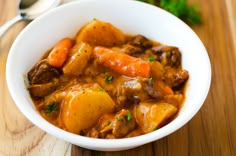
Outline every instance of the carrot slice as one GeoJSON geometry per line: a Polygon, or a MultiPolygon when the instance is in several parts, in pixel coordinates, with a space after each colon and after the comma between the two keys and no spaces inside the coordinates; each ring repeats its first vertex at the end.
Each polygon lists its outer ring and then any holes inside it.
{"type": "Polygon", "coordinates": [[[61,40],[53,47],[53,48],[51,52],[49,53],[48,58],[48,62],[51,66],[59,68],[63,65],[67,57],[69,50],[73,45],[73,40],[69,38],[65,38],[61,40]]]}
{"type": "Polygon", "coordinates": [[[174,93],[174,92],[170,87],[166,85],[161,81],[156,81],[158,82],[154,82],[154,88],[157,90],[161,91],[163,94],[164,95],[173,95],[174,93]]]}
{"type": "Polygon", "coordinates": [[[148,62],[143,60],[140,58],[133,57],[123,53],[113,50],[104,47],[98,46],[96,47],[95,47],[93,51],[93,55],[97,58],[99,63],[112,70],[118,73],[126,76],[135,77],[139,76],[147,78],[151,77],[150,76],[150,66],[148,62]]]}

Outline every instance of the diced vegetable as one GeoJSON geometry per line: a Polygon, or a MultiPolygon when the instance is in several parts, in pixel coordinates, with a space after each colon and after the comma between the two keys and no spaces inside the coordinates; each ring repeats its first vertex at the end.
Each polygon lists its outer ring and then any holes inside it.
{"type": "Polygon", "coordinates": [[[53,48],[51,52],[49,53],[48,57],[48,61],[51,66],[59,68],[62,67],[62,66],[66,60],[69,50],[73,45],[73,40],[69,38],[65,38],[61,40],[53,47],[53,48]]]}
{"type": "Polygon", "coordinates": [[[141,129],[146,133],[150,132],[156,129],[162,124],[168,120],[169,118],[174,116],[177,111],[177,108],[170,104],[166,103],[153,103],[143,102],[135,106],[134,113],[136,120],[141,129]]]}
{"type": "Polygon", "coordinates": [[[152,76],[153,80],[161,80],[163,76],[164,71],[163,67],[160,62],[156,61],[152,62],[150,62],[151,74],[151,78],[152,76]]]}
{"type": "Polygon", "coordinates": [[[157,81],[153,82],[154,84],[154,86],[153,86],[155,90],[159,91],[164,95],[173,95],[174,93],[172,89],[172,88],[167,85],[163,84],[165,83],[161,81],[157,81]]]}
{"type": "Polygon", "coordinates": [[[96,124],[101,116],[107,113],[108,113],[112,112],[115,105],[113,101],[109,95],[104,91],[99,90],[100,86],[97,84],[87,84],[87,85],[80,86],[82,85],[76,85],[72,87],[70,87],[68,92],[64,99],[64,101],[62,105],[61,114],[61,118],[62,122],[67,130],[74,133],[78,134],[82,131],[86,129],[90,128],[96,124]]]}
{"type": "Polygon", "coordinates": [[[124,43],[125,41],[125,35],[117,28],[112,25],[112,24],[104,22],[97,20],[93,20],[93,21],[85,25],[79,32],[76,38],[76,42],[78,43],[83,42],[90,43],[88,44],[93,45],[108,46],[108,47],[120,45],[124,43]]]}
{"type": "Polygon", "coordinates": [[[76,75],[80,75],[83,71],[87,64],[90,58],[92,53],[92,49],[90,45],[86,43],[81,42],[78,47],[77,51],[70,57],[63,67],[63,71],[65,74],[76,75]]]}
{"type": "Polygon", "coordinates": [[[140,58],[133,57],[123,53],[103,47],[98,46],[96,47],[95,47],[93,51],[93,55],[97,58],[98,58],[98,62],[108,68],[120,74],[132,77],[142,76],[141,77],[149,78],[150,74],[150,67],[149,63],[145,61],[140,58]]]}

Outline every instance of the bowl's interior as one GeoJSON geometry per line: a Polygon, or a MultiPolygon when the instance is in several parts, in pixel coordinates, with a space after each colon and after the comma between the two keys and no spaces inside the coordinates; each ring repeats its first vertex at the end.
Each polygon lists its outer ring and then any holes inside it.
{"type": "Polygon", "coordinates": [[[175,17],[166,12],[156,7],[135,1],[107,0],[102,1],[92,0],[80,0],[80,1],[68,4],[60,7],[42,16],[35,20],[26,27],[18,37],[14,43],[9,54],[7,65],[7,81],[10,92],[16,104],[21,111],[29,120],[42,129],[49,133],[74,144],[87,148],[99,150],[108,150],[106,151],[127,149],[147,143],[163,137],[171,133],[181,127],[195,115],[202,105],[207,95],[209,89],[211,77],[211,71],[209,59],[206,51],[200,40],[192,30],[185,24],[175,17]],[[54,45],[59,40],[64,37],[73,37],[82,25],[94,19],[94,18],[109,22],[119,28],[124,32],[134,34],[141,34],[147,37],[161,42],[168,45],[178,46],[182,53],[183,68],[189,71],[190,77],[188,84],[185,103],[177,118],[166,126],[152,133],[137,137],[127,139],[109,140],[93,139],[80,136],[66,132],[50,124],[46,121],[37,113],[31,100],[28,92],[24,83],[26,74],[33,65],[37,62],[44,52],[54,45]]]}

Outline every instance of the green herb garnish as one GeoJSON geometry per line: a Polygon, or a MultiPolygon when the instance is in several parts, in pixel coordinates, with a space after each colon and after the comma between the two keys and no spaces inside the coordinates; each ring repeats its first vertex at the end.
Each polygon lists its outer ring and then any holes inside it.
{"type": "Polygon", "coordinates": [[[149,63],[150,62],[154,62],[155,60],[156,59],[152,56],[148,58],[149,63]]]}
{"type": "Polygon", "coordinates": [[[106,76],[104,79],[106,83],[111,83],[113,79],[113,76],[106,76]]]}
{"type": "Polygon", "coordinates": [[[46,106],[44,110],[44,112],[48,114],[58,109],[58,105],[55,103],[51,103],[47,105],[46,106]]]}
{"type": "Polygon", "coordinates": [[[121,118],[120,117],[116,117],[116,121],[121,121],[121,118]]]}
{"type": "Polygon", "coordinates": [[[197,5],[189,5],[187,2],[187,0],[162,0],[158,1],[152,0],[137,0],[140,1],[148,3],[155,5],[157,5],[173,14],[174,15],[178,17],[184,21],[191,25],[195,25],[201,22],[201,16],[199,15],[199,11],[197,5]]]}
{"type": "Polygon", "coordinates": [[[127,121],[130,121],[132,118],[132,114],[129,112],[126,117],[127,121]]]}
{"type": "Polygon", "coordinates": [[[158,127],[156,127],[152,130],[154,131],[158,130],[158,127]]]}
{"type": "Polygon", "coordinates": [[[101,91],[104,91],[104,88],[101,87],[97,88],[101,91]]]}
{"type": "Polygon", "coordinates": [[[107,124],[108,127],[111,123],[111,121],[108,121],[107,124]]]}

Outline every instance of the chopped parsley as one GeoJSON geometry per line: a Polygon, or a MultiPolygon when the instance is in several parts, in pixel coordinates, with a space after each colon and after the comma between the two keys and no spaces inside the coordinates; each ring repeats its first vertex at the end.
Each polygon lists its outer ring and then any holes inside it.
{"type": "Polygon", "coordinates": [[[101,91],[104,91],[104,88],[101,87],[97,88],[101,91]]]}
{"type": "Polygon", "coordinates": [[[151,57],[148,58],[149,63],[150,62],[154,62],[155,60],[155,58],[151,56],[151,57]]]}
{"type": "Polygon", "coordinates": [[[106,83],[111,83],[113,79],[113,76],[105,76],[105,78],[104,79],[106,83]]]}
{"type": "Polygon", "coordinates": [[[155,131],[159,129],[160,128],[156,127],[152,130],[155,131]]]}
{"type": "Polygon", "coordinates": [[[111,121],[108,121],[107,124],[108,127],[111,123],[111,121]]]}
{"type": "Polygon", "coordinates": [[[127,121],[130,121],[132,118],[132,114],[129,112],[126,117],[127,121]]]}
{"type": "Polygon", "coordinates": [[[45,113],[48,114],[52,112],[57,110],[58,109],[58,105],[55,103],[51,103],[47,105],[46,106],[44,110],[45,113]]]}
{"type": "Polygon", "coordinates": [[[121,118],[120,117],[116,117],[116,121],[121,121],[121,118]]]}

